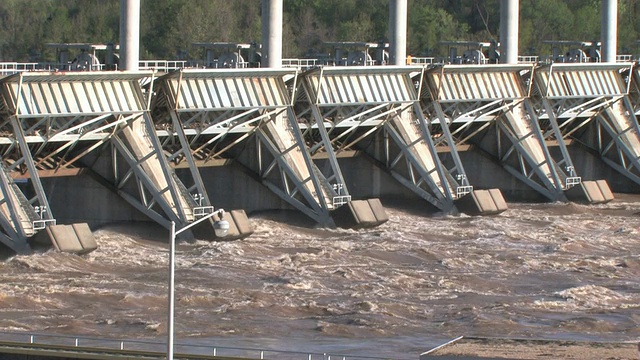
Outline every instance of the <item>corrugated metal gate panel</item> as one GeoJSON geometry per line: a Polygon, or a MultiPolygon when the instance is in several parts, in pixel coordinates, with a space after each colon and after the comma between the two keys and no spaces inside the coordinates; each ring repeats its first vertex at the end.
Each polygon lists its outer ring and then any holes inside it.
{"type": "MultiPolygon", "coordinates": [[[[278,107],[287,105],[287,94],[283,92],[284,87],[274,78],[254,78],[244,77],[238,78],[226,77],[224,78],[183,78],[180,84],[180,95],[178,101],[178,110],[187,110],[233,108],[278,107]]],[[[175,90],[181,80],[173,78],[171,82],[171,88],[175,90]]]]}
{"type": "Polygon", "coordinates": [[[431,72],[427,76],[431,78],[430,85],[438,101],[468,101],[502,99],[515,99],[525,97],[525,92],[517,73],[513,72],[485,72],[447,72],[443,73],[435,72],[431,72]]]}
{"type": "Polygon", "coordinates": [[[10,112],[17,112],[19,116],[29,117],[36,116],[72,116],[84,114],[111,113],[126,113],[144,111],[146,104],[142,97],[139,80],[151,74],[143,73],[25,73],[1,79],[5,95],[10,99],[8,104],[10,112]]]}
{"type": "Polygon", "coordinates": [[[576,97],[585,98],[603,96],[617,96],[627,94],[627,87],[620,73],[621,66],[601,66],[597,64],[589,64],[589,67],[573,65],[575,66],[569,66],[553,65],[536,71],[536,85],[540,89],[540,93],[547,98],[565,98],[576,97]]]}
{"type": "Polygon", "coordinates": [[[416,98],[415,90],[407,73],[394,72],[386,73],[380,73],[382,72],[367,74],[362,73],[350,74],[346,72],[334,73],[327,71],[323,73],[317,72],[306,76],[314,92],[319,90],[318,97],[318,103],[322,105],[376,103],[389,103],[414,101],[416,98]],[[318,84],[321,74],[321,84],[318,89],[318,84]]]}
{"type": "Polygon", "coordinates": [[[445,102],[470,101],[491,101],[501,99],[509,100],[520,99],[528,96],[528,87],[523,76],[533,73],[534,66],[530,64],[520,64],[516,65],[504,64],[494,64],[492,65],[443,65],[430,68],[425,71],[425,83],[434,101],[445,102]]]}
{"type": "MultiPolygon", "coordinates": [[[[136,95],[136,90],[132,88],[138,86],[135,82],[63,82],[23,82],[18,104],[20,116],[69,115],[92,113],[109,113],[143,111],[142,101],[136,95]]],[[[12,83],[11,88],[13,94],[18,94],[18,83],[12,83]]]]}
{"type": "Polygon", "coordinates": [[[287,106],[289,102],[289,96],[284,81],[284,76],[293,74],[291,69],[264,69],[208,70],[186,69],[179,72],[170,73],[158,79],[160,89],[171,94],[168,98],[171,107],[176,108],[173,101],[177,101],[177,110],[182,111],[217,110],[267,107],[267,108],[287,106]]]}

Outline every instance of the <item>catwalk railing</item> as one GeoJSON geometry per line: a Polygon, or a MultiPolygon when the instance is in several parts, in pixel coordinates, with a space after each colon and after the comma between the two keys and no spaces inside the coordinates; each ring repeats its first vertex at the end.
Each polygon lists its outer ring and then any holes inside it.
{"type": "MultiPolygon", "coordinates": [[[[72,63],[64,64],[52,62],[0,62],[0,76],[26,71],[102,71],[109,70],[109,66],[102,64],[93,64],[88,68],[77,69],[78,65],[72,63]]],[[[170,60],[152,59],[139,61],[139,70],[151,70],[165,72],[188,68],[206,68],[203,60],[170,60]]],[[[333,59],[307,58],[284,58],[282,62],[282,68],[295,68],[304,70],[320,66],[349,66],[345,58],[340,61],[333,59]]],[[[453,60],[449,57],[439,56],[440,57],[407,56],[407,65],[430,65],[461,64],[465,63],[460,56],[453,60]]],[[[522,55],[518,57],[518,64],[549,64],[563,61],[554,61],[553,56],[522,55]]],[[[638,60],[638,56],[627,54],[616,55],[616,62],[633,62],[638,60]]],[[[252,63],[246,62],[237,63],[233,68],[243,68],[252,67],[252,63]]],[[[229,66],[219,65],[216,59],[211,64],[213,68],[225,68],[229,66]]],[[[578,62],[599,62],[598,59],[583,58],[578,62]]],[[[377,62],[369,59],[364,66],[377,66],[377,62]]],[[[482,59],[479,64],[490,64],[489,59],[482,59]]],[[[111,70],[118,70],[118,65],[112,65],[111,70]]],[[[254,67],[260,67],[260,63],[253,63],[254,67]]]]}
{"type": "MultiPolygon", "coordinates": [[[[156,355],[160,357],[166,350],[166,343],[152,340],[122,339],[74,336],[36,333],[0,332],[0,356],[5,348],[21,348],[26,353],[32,354],[31,349],[38,349],[47,350],[50,357],[52,351],[67,352],[76,352],[100,354],[114,354],[114,358],[129,354],[144,355],[156,355]]],[[[310,352],[278,350],[259,348],[224,346],[218,346],[209,342],[202,344],[176,342],[175,347],[175,354],[180,354],[182,359],[191,356],[198,359],[220,357],[229,358],[299,360],[340,360],[359,359],[366,360],[387,359],[382,357],[310,352]]]]}

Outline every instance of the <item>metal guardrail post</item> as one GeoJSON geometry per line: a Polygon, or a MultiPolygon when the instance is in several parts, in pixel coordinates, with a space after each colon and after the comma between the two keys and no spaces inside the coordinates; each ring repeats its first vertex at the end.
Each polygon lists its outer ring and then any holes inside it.
{"type": "MultiPolygon", "coordinates": [[[[133,352],[138,350],[156,353],[161,353],[156,350],[144,350],[142,349],[150,349],[150,345],[155,349],[159,348],[166,343],[150,340],[128,340],[53,334],[37,333],[26,334],[0,331],[0,341],[5,341],[5,338],[9,336],[13,339],[17,336],[25,340],[18,341],[25,344],[51,345],[58,346],[62,349],[69,349],[75,347],[79,349],[86,349],[89,351],[107,352],[116,350],[133,352]],[[37,343],[38,335],[42,338],[41,343],[37,343]],[[75,345],[69,344],[72,339],[75,345]],[[125,348],[125,341],[129,344],[125,348]],[[25,337],[28,337],[28,343],[25,337]]],[[[245,354],[250,353],[260,353],[260,359],[266,359],[280,356],[281,354],[283,358],[292,359],[297,358],[310,360],[319,359],[318,356],[322,356],[322,360],[340,359],[344,360],[351,359],[387,360],[388,358],[367,356],[349,356],[342,354],[314,353],[307,352],[274,350],[262,348],[234,347],[220,347],[221,349],[226,350],[230,353],[241,351],[245,354]],[[265,355],[267,353],[274,353],[271,357],[265,355]]],[[[180,346],[187,348],[186,353],[190,355],[200,355],[208,349],[212,349],[214,357],[219,356],[218,346],[189,344],[183,343],[180,346]]],[[[28,346],[20,346],[23,348],[28,348],[28,346]]]]}

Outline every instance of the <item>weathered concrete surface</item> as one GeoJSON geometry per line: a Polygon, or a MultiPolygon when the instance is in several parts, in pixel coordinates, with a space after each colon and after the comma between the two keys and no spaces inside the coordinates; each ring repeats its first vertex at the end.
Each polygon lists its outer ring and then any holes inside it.
{"type": "MultiPolygon", "coordinates": [[[[109,189],[86,174],[73,177],[47,178],[42,179],[54,215],[60,224],[65,224],[85,222],[92,228],[109,223],[151,221],[146,217],[109,189]]],[[[211,201],[216,208],[233,209],[242,209],[250,216],[255,212],[269,210],[292,209],[291,206],[270,191],[239,165],[232,164],[226,166],[202,168],[201,173],[211,201]]],[[[355,157],[339,159],[346,184],[354,200],[370,198],[380,198],[383,205],[388,202],[400,203],[404,200],[420,200],[416,194],[401,185],[386,171],[365,155],[360,155],[355,157]]],[[[542,196],[507,172],[499,164],[474,149],[460,153],[469,181],[477,189],[499,188],[507,202],[531,202],[546,201],[542,196]]],[[[612,192],[629,193],[638,192],[637,185],[608,166],[597,156],[580,147],[573,146],[569,148],[575,166],[583,180],[593,180],[606,179],[612,192]]],[[[428,202],[424,201],[425,209],[433,208],[428,202]]],[[[322,168],[322,161],[317,163],[322,168]]]]}

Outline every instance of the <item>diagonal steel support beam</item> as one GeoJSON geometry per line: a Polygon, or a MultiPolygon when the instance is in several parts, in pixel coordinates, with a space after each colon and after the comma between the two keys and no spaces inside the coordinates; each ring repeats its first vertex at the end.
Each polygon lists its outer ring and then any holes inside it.
{"type": "Polygon", "coordinates": [[[328,182],[313,163],[306,149],[296,122],[291,120],[293,116],[287,116],[289,130],[280,128],[275,124],[273,119],[265,124],[258,130],[257,134],[261,144],[266,147],[270,154],[275,160],[281,172],[282,189],[263,177],[263,183],[284,200],[322,225],[334,225],[329,212],[332,206],[331,198],[333,194],[328,182]],[[278,143],[277,136],[293,136],[288,140],[294,145],[284,150],[278,143]],[[288,186],[289,181],[293,183],[296,191],[304,198],[305,203],[295,199],[288,186]],[[307,171],[309,177],[303,177],[299,170],[307,171]],[[290,152],[294,151],[301,159],[296,159],[290,152]],[[295,171],[293,166],[301,168],[295,171]]]}
{"type": "Polygon", "coordinates": [[[603,160],[623,175],[635,182],[639,184],[640,164],[640,126],[632,111],[632,107],[627,97],[624,97],[601,111],[597,117],[599,125],[604,129],[611,139],[610,143],[607,145],[602,144],[602,136],[599,137],[598,149],[603,160]],[[618,162],[616,162],[606,154],[614,149],[616,150],[618,162]]]}
{"type": "MultiPolygon", "coordinates": [[[[399,132],[398,127],[402,121],[407,121],[406,117],[416,109],[410,108],[405,110],[405,116],[399,116],[385,124],[385,130],[396,144],[410,165],[410,171],[409,178],[400,181],[406,186],[444,212],[457,213],[454,204],[454,194],[450,188],[450,183],[451,177],[444,168],[437,155],[437,152],[427,128],[425,118],[416,117],[418,124],[404,124],[417,133],[416,140],[409,144],[399,132]],[[433,165],[433,169],[429,170],[424,162],[417,158],[417,152],[422,152],[421,149],[427,149],[427,154],[420,154],[430,158],[433,165]],[[416,172],[419,176],[419,181],[425,183],[430,190],[431,195],[426,196],[427,192],[423,189],[416,185],[414,178],[416,172]],[[414,149],[417,144],[421,144],[420,149],[414,149]]],[[[399,179],[404,176],[390,168],[396,174],[393,176],[399,179]]]]}

